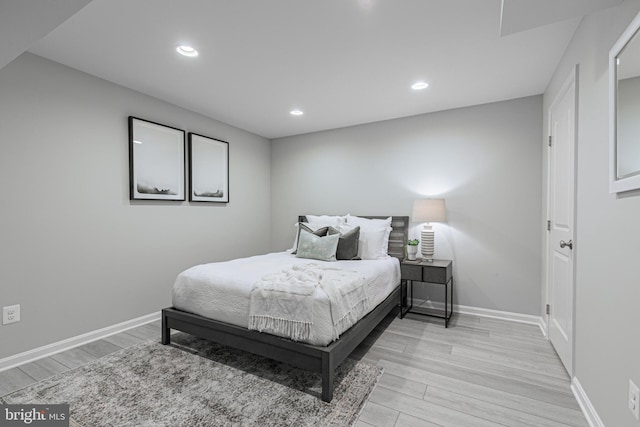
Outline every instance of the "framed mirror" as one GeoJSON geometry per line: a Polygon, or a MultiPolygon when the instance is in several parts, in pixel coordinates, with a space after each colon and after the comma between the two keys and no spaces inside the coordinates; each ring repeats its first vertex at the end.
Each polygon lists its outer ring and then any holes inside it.
{"type": "Polygon", "coordinates": [[[624,32],[611,50],[609,56],[610,152],[610,193],[617,193],[636,189],[640,189],[640,30],[640,12],[624,32]]]}

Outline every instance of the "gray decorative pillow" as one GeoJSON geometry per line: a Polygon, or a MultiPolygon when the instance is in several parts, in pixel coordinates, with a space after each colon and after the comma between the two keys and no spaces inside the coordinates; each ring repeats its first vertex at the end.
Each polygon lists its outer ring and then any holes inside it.
{"type": "Polygon", "coordinates": [[[296,257],[303,258],[316,259],[326,261],[336,261],[336,252],[340,235],[339,234],[329,235],[321,237],[302,229],[301,228],[300,233],[296,257]]]}
{"type": "Polygon", "coordinates": [[[298,223],[299,230],[298,233],[298,238],[296,243],[296,247],[292,254],[296,255],[299,242],[300,238],[300,234],[302,230],[306,230],[308,232],[321,237],[327,235],[328,229],[331,227],[327,226],[326,226],[319,228],[315,230],[303,223],[298,223]]]}
{"type": "Polygon", "coordinates": [[[336,255],[336,260],[359,260],[358,253],[358,248],[360,231],[360,227],[358,226],[350,230],[341,233],[340,231],[330,226],[326,235],[332,235],[336,234],[340,235],[336,255]]]}

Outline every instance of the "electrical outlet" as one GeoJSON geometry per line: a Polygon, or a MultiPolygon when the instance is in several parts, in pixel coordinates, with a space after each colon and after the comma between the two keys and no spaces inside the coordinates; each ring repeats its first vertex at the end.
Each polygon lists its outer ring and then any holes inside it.
{"type": "Polygon", "coordinates": [[[633,414],[635,416],[636,420],[640,420],[640,389],[634,384],[632,380],[629,380],[629,384],[628,405],[629,409],[633,414]]]}
{"type": "Polygon", "coordinates": [[[3,325],[14,323],[20,321],[20,304],[15,305],[3,307],[3,325]]]}

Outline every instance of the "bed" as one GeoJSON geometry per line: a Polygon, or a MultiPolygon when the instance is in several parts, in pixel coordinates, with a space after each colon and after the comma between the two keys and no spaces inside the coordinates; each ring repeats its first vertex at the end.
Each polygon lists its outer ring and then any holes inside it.
{"type": "MultiPolygon", "coordinates": [[[[377,284],[370,290],[373,309],[344,331],[338,331],[339,335],[337,339],[326,331],[314,331],[307,342],[295,341],[291,339],[247,328],[246,321],[237,313],[246,312],[245,301],[240,294],[247,293],[246,285],[226,295],[230,300],[225,305],[231,308],[212,311],[203,306],[186,304],[182,298],[176,298],[176,291],[174,287],[174,306],[162,310],[162,343],[166,345],[170,343],[170,330],[174,329],[222,344],[322,374],[322,401],[331,402],[333,394],[334,371],[369,334],[400,302],[400,278],[398,274],[391,285],[377,284]]],[[[389,262],[399,263],[394,259],[403,259],[408,232],[409,218],[405,216],[393,216],[391,220],[391,229],[388,239],[387,253],[392,257],[389,262]]],[[[294,256],[276,253],[265,255],[266,258],[257,257],[268,265],[270,261],[282,259],[295,265],[300,262],[294,256]]],[[[367,261],[346,261],[359,268],[366,270],[367,261]]],[[[196,270],[205,275],[213,265],[197,266],[196,270]]],[[[244,280],[248,282],[255,279],[248,271],[244,280]]],[[[299,223],[307,222],[306,216],[300,216],[299,223]]],[[[251,259],[244,259],[230,263],[244,263],[251,259]]],[[[386,217],[366,216],[370,219],[382,219],[386,217]]],[[[326,264],[339,265],[341,261],[326,264]]],[[[176,281],[177,287],[181,276],[176,281]]]]}

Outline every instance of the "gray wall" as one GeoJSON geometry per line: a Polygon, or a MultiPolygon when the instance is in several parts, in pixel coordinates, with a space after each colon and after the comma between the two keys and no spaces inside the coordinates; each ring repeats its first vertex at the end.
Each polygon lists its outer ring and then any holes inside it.
{"type": "Polygon", "coordinates": [[[576,299],[575,374],[605,425],[619,427],[639,425],[627,408],[628,380],[633,379],[636,384],[640,384],[640,341],[637,328],[640,323],[640,244],[640,193],[619,197],[609,194],[608,132],[608,52],[640,8],[640,1],[625,1],[621,6],[605,10],[586,17],[580,25],[544,95],[545,113],[575,64],[579,64],[578,97],[577,204],[576,248],[576,299]]]}
{"type": "MultiPolygon", "coordinates": [[[[410,215],[414,198],[441,197],[446,199],[448,220],[446,224],[436,224],[436,257],[454,259],[457,304],[540,316],[541,180],[542,96],[525,98],[274,140],[271,144],[272,232],[272,250],[282,250],[291,246],[294,234],[293,226],[298,214],[311,213],[369,215],[410,215]]],[[[414,224],[409,237],[419,237],[419,226],[414,224]]]]}
{"type": "Polygon", "coordinates": [[[0,71],[0,180],[3,190],[0,205],[0,305],[21,304],[22,322],[0,327],[0,358],[155,312],[171,303],[171,287],[177,273],[193,264],[267,252],[270,245],[270,172],[268,140],[30,54],[24,54],[0,71]],[[228,141],[230,145],[230,202],[228,206],[182,202],[129,202],[128,197],[128,147],[127,118],[129,114],[228,141]]]}

